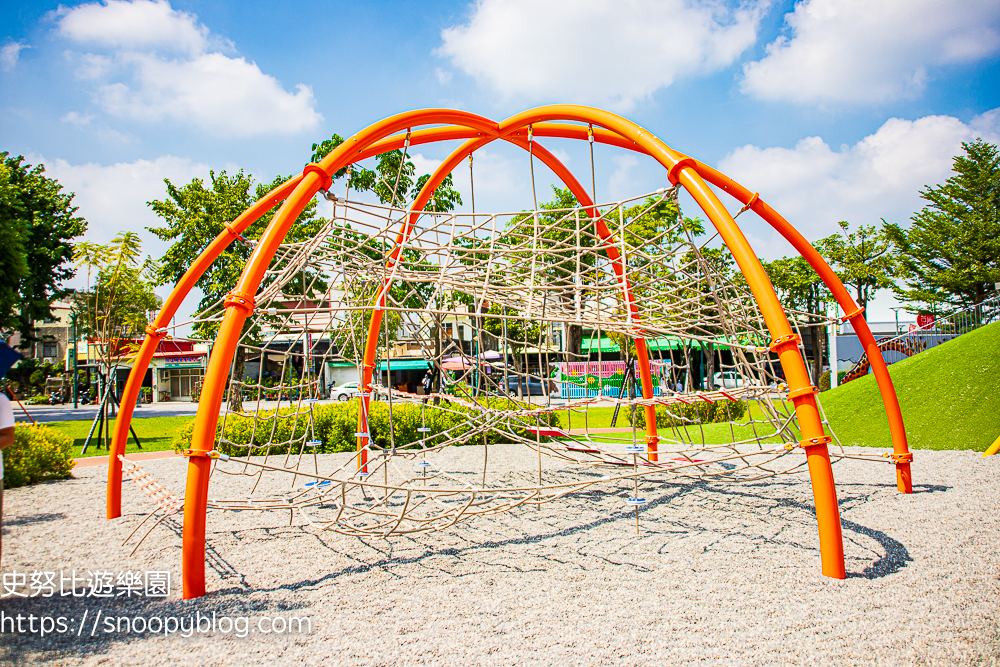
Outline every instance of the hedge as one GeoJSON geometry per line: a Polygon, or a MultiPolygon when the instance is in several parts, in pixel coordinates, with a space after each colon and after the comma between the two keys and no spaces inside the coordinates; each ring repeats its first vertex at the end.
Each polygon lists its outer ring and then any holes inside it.
{"type": "MultiPolygon", "coordinates": [[[[304,440],[320,440],[317,453],[352,451],[357,447],[358,401],[314,405],[312,429],[305,411],[292,408],[259,412],[256,418],[232,414],[220,419],[217,429],[215,450],[232,455],[247,455],[246,444],[251,443],[258,454],[268,451],[272,454],[297,453],[304,440]]],[[[392,410],[393,437],[396,447],[409,447],[423,436],[433,444],[474,431],[474,425],[469,419],[471,410],[459,404],[445,401],[438,407],[431,404],[394,403],[392,410]],[[431,430],[424,434],[417,429],[425,424],[431,430]]],[[[391,448],[389,409],[387,401],[369,403],[369,429],[374,447],[391,448]]],[[[193,430],[193,422],[180,429],[174,441],[175,451],[181,451],[190,447],[193,430]]],[[[528,437],[524,422],[504,419],[501,428],[528,437]]],[[[496,444],[510,438],[503,431],[491,430],[486,433],[486,444],[496,444]]],[[[552,427],[559,425],[559,417],[551,412],[541,417],[542,424],[552,427]]],[[[491,399],[490,404],[506,407],[511,404],[507,399],[491,399]]],[[[481,436],[468,444],[484,444],[481,436]]]]}
{"type": "MultiPolygon", "coordinates": [[[[714,423],[736,421],[744,417],[747,413],[748,406],[745,400],[732,401],[728,400],[719,400],[714,402],[700,401],[688,405],[682,404],[673,404],[668,407],[664,405],[656,405],[655,411],[657,428],[669,428],[672,421],[679,425],[684,422],[680,421],[681,416],[689,423],[714,423]]],[[[636,406],[635,415],[636,419],[635,427],[642,429],[646,428],[645,411],[642,406],[636,406]]],[[[632,425],[632,412],[629,407],[623,406],[628,423],[632,425]]]]}
{"type": "Polygon", "coordinates": [[[14,488],[46,481],[70,478],[74,466],[72,440],[52,429],[41,425],[28,425],[16,424],[14,435],[14,443],[3,452],[4,462],[4,475],[3,482],[5,488],[14,488]]]}

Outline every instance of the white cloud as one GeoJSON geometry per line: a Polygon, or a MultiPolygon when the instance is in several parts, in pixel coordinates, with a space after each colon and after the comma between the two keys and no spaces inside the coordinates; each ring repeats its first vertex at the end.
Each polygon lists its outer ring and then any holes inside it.
{"type": "Polygon", "coordinates": [[[767,46],[767,55],[761,60],[745,64],[741,88],[745,92],[765,100],[787,100],[802,103],[878,103],[900,98],[912,98],[921,94],[928,79],[928,68],[937,65],[974,61],[1000,51],[1000,4],[995,0],[878,0],[801,0],[785,18],[792,38],[782,36],[767,46]]]}
{"type": "MultiPolygon", "coordinates": [[[[891,222],[903,223],[924,204],[918,194],[920,189],[942,183],[951,175],[952,157],[961,154],[961,143],[979,137],[992,142],[1000,141],[1000,112],[998,108],[966,124],[950,116],[928,116],[912,121],[894,118],[888,120],[873,134],[853,145],[834,150],[819,137],[806,137],[793,148],[744,146],[735,150],[721,160],[720,169],[749,189],[756,192],[812,241],[836,232],[835,222],[846,220],[853,224],[878,224],[881,217],[891,222]]],[[[756,248],[760,254],[772,255],[766,248],[756,248]]],[[[787,246],[782,246],[777,255],[785,254],[787,246]]]]}
{"type": "Polygon", "coordinates": [[[108,0],[105,4],[90,3],[57,12],[59,35],[83,45],[111,49],[111,53],[68,53],[69,59],[77,64],[77,78],[95,81],[94,100],[112,116],[150,122],[169,120],[189,124],[218,136],[241,137],[267,133],[293,134],[316,127],[323,118],[316,110],[311,87],[298,83],[294,92],[288,92],[276,78],[262,72],[256,63],[223,54],[216,48],[229,42],[212,36],[194,15],[172,9],[168,2],[108,0]]]}
{"type": "Polygon", "coordinates": [[[30,47],[21,42],[9,42],[0,47],[0,68],[4,71],[10,71],[15,67],[19,59],[20,51],[30,47]]]}
{"type": "Polygon", "coordinates": [[[507,98],[524,98],[533,101],[555,99],[613,106],[625,110],[686,75],[706,73],[730,66],[756,39],[759,18],[766,2],[748,3],[736,9],[727,9],[722,3],[700,0],[477,0],[468,23],[441,31],[443,43],[436,52],[450,59],[453,65],[507,98]]]}
{"type": "Polygon", "coordinates": [[[435,74],[437,79],[440,85],[444,85],[448,84],[451,80],[453,76],[451,72],[443,70],[440,68],[435,68],[435,74]]]}
{"type": "Polygon", "coordinates": [[[198,23],[195,15],[175,10],[165,1],[131,0],[106,0],[104,4],[94,3],[83,4],[71,9],[60,8],[58,30],[62,36],[80,43],[89,43],[116,49],[157,49],[178,50],[194,55],[200,54],[207,48],[209,40],[209,28],[198,23]]]}
{"type": "Polygon", "coordinates": [[[93,120],[93,116],[74,111],[70,111],[61,118],[61,121],[78,126],[87,125],[93,120]]]}
{"type": "Polygon", "coordinates": [[[159,225],[159,218],[152,212],[145,202],[166,197],[164,178],[169,178],[174,184],[183,185],[195,177],[208,179],[209,166],[167,154],[151,161],[142,159],[128,163],[117,163],[106,166],[94,163],[72,164],[62,159],[49,159],[39,156],[31,156],[30,162],[45,164],[46,176],[57,179],[67,192],[75,193],[73,204],[79,207],[78,215],[82,216],[90,223],[86,237],[98,242],[108,242],[121,230],[137,231],[144,242],[144,251],[157,256],[158,241],[144,227],[159,225]]]}
{"type": "Polygon", "coordinates": [[[615,166],[615,168],[610,177],[608,186],[611,199],[618,199],[635,196],[636,192],[632,177],[632,172],[639,163],[637,157],[631,154],[626,154],[622,155],[615,155],[610,159],[615,166]]]}

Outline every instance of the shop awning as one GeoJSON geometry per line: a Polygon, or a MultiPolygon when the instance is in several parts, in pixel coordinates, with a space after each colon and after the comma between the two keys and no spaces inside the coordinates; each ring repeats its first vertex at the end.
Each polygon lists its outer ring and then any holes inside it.
{"type": "Polygon", "coordinates": [[[393,371],[402,370],[427,370],[429,367],[429,362],[424,359],[391,359],[387,361],[383,359],[379,365],[379,369],[383,371],[389,369],[393,371]]]}

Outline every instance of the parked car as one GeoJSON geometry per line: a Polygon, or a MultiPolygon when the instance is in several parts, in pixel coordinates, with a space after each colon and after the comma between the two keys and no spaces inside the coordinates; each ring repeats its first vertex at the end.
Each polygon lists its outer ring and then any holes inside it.
{"type": "MultiPolygon", "coordinates": [[[[711,389],[721,389],[719,388],[732,389],[741,388],[745,386],[745,381],[735,370],[728,370],[715,373],[712,380],[712,385],[711,389]]],[[[708,381],[707,377],[702,383],[702,390],[709,390],[708,381]]]]}
{"type": "MultiPolygon", "coordinates": [[[[536,395],[543,396],[549,393],[544,390],[543,381],[535,377],[525,377],[514,375],[508,375],[506,379],[502,381],[502,388],[509,393],[516,396],[518,393],[518,388],[520,384],[521,395],[536,395]]],[[[548,384],[547,380],[544,384],[548,384]]]]}
{"type": "Polygon", "coordinates": [[[358,382],[349,382],[330,388],[330,398],[339,401],[347,401],[357,396],[361,393],[358,382]]]}

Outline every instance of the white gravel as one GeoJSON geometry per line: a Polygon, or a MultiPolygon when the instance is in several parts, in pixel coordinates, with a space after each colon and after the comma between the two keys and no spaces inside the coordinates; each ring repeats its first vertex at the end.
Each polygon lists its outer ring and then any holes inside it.
{"type": "MultiPolygon", "coordinates": [[[[844,460],[835,467],[843,521],[849,579],[840,582],[821,576],[809,479],[802,474],[747,484],[643,483],[643,494],[652,501],[641,513],[640,535],[624,499],[633,495],[624,484],[590,490],[545,506],[472,521],[445,532],[367,541],[288,525],[288,514],[213,513],[209,515],[209,596],[195,601],[180,601],[180,525],[158,527],[132,558],[120,544],[151,506],[129,481],[124,492],[124,518],[104,521],[104,468],[80,469],[74,479],[6,492],[2,572],[113,570],[171,570],[174,589],[170,599],[1,598],[2,613],[71,618],[68,634],[4,633],[0,636],[0,664],[160,665],[268,664],[279,665],[687,665],[696,664],[943,665],[1000,663],[1000,457],[983,459],[973,452],[917,452],[913,467],[916,494],[898,495],[891,466],[844,460]],[[189,614],[310,617],[313,631],[305,634],[154,636],[77,629],[84,613],[93,619],[97,615],[185,616],[189,614]]],[[[143,461],[143,466],[181,496],[186,460],[143,461]]],[[[530,450],[491,450],[491,462],[535,456],[530,450]]],[[[481,449],[464,446],[457,454],[481,461],[481,449]]]]}

